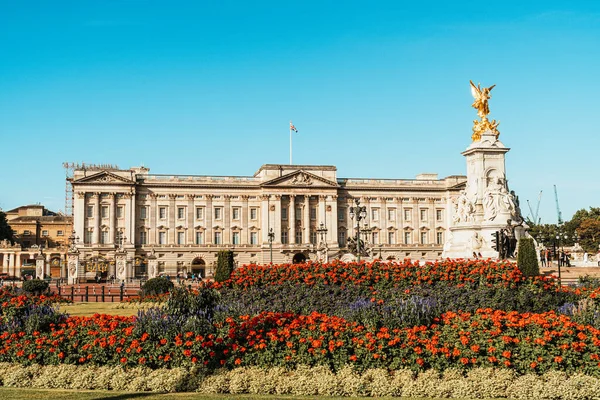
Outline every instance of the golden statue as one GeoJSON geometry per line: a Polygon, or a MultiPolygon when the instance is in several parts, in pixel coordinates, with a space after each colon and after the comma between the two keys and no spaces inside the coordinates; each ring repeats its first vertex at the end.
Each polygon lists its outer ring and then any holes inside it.
{"type": "Polygon", "coordinates": [[[499,132],[497,128],[499,124],[496,120],[488,121],[487,116],[490,112],[489,110],[488,101],[491,97],[490,92],[497,85],[493,85],[487,88],[481,88],[480,84],[476,86],[471,80],[470,82],[472,95],[475,100],[471,106],[477,110],[478,115],[481,119],[480,121],[474,120],[472,140],[475,141],[480,141],[482,133],[488,130],[495,134],[497,140],[499,136],[499,132]]]}

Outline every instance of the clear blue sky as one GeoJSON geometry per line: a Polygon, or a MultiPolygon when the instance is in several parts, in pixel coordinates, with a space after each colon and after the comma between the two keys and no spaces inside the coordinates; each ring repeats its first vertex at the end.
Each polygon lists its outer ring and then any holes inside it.
{"type": "Polygon", "coordinates": [[[123,168],[145,164],[153,173],[184,174],[251,175],[264,163],[289,163],[288,123],[291,118],[300,132],[294,136],[294,164],[336,164],[339,177],[413,178],[419,172],[436,172],[441,176],[467,173],[462,152],[470,143],[472,121],[476,118],[468,83],[470,79],[487,86],[497,84],[490,102],[491,117],[500,120],[501,141],[512,149],[507,156],[508,185],[520,196],[523,214],[528,214],[526,199],[536,204],[539,191],[543,190],[540,212],[543,222],[556,222],[553,185],[557,184],[563,216],[568,220],[577,209],[600,205],[600,131],[598,118],[600,83],[600,2],[562,1],[361,1],[84,1],[0,1],[0,207],[6,210],[37,201],[56,211],[64,208],[64,161],[116,164],[123,168]]]}

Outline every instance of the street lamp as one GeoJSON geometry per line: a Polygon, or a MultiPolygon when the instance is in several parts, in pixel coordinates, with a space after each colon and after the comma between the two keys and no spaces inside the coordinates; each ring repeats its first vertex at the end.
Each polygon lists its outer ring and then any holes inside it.
{"type": "Polygon", "coordinates": [[[555,237],[555,254],[557,257],[559,283],[561,283],[561,273],[562,259],[562,255],[564,255],[564,241],[568,240],[568,235],[564,232],[562,231],[560,227],[555,237]],[[557,250],[561,249],[561,255],[558,255],[557,250]]]}
{"type": "Polygon", "coordinates": [[[350,218],[353,219],[356,217],[356,239],[357,259],[360,263],[360,256],[361,252],[360,245],[360,222],[365,219],[367,214],[365,206],[360,206],[360,201],[357,197],[355,200],[355,206],[350,207],[350,218]]]}
{"type": "Polygon", "coordinates": [[[76,250],[76,243],[79,242],[79,238],[80,237],[76,236],[76,232],[73,230],[71,235],[70,235],[68,239],[69,243],[69,247],[71,251],[72,251],[76,250]]]}
{"type": "Polygon", "coordinates": [[[317,254],[320,262],[328,262],[328,250],[326,242],[326,235],[328,230],[322,221],[316,231],[319,235],[319,244],[317,248],[317,254]],[[325,253],[323,257],[323,252],[325,253]]]}
{"type": "Polygon", "coordinates": [[[272,244],[274,239],[275,234],[273,230],[273,228],[270,228],[268,233],[268,237],[270,254],[270,261],[271,265],[273,261],[272,244]]]}
{"type": "Polygon", "coordinates": [[[126,240],[126,238],[123,233],[123,230],[121,229],[120,228],[117,232],[117,241],[119,250],[123,250],[123,244],[126,240]]]}
{"type": "Polygon", "coordinates": [[[324,224],[322,221],[319,226],[316,230],[319,235],[320,239],[320,243],[323,243],[325,240],[325,235],[327,234],[328,230],[324,225],[324,224]]]}

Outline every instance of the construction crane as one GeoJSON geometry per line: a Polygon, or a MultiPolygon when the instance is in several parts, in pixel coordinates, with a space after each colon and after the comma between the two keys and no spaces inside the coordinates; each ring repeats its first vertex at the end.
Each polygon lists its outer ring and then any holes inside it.
{"type": "Polygon", "coordinates": [[[563,223],[561,211],[560,210],[558,197],[557,192],[556,185],[554,185],[554,190],[556,206],[557,211],[558,223],[559,227],[563,223]]]}
{"type": "Polygon", "coordinates": [[[528,199],[527,202],[532,219],[533,223],[538,224],[542,223],[541,222],[541,218],[538,218],[539,214],[539,209],[543,191],[540,191],[539,196],[538,194],[538,199],[535,211],[535,214],[528,199]]]}

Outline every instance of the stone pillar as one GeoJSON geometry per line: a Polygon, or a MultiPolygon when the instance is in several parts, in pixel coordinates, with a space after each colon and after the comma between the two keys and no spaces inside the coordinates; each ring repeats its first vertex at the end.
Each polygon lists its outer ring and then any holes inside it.
{"type": "Polygon", "coordinates": [[[275,234],[273,244],[281,244],[281,235],[282,231],[281,222],[282,222],[281,215],[281,195],[275,195],[273,218],[274,219],[273,223],[274,233],[275,234]]]}
{"type": "Polygon", "coordinates": [[[187,199],[188,201],[187,208],[188,206],[186,223],[187,233],[187,241],[186,239],[187,244],[195,244],[195,239],[194,234],[195,210],[194,201],[195,195],[191,194],[187,194],[187,199]]]}
{"type": "Polygon", "coordinates": [[[158,275],[158,261],[156,256],[155,255],[152,255],[148,256],[148,276],[151,280],[151,278],[156,278],[158,275]]]}
{"type": "Polygon", "coordinates": [[[76,284],[79,272],[80,267],[79,260],[79,251],[70,251],[67,255],[67,274],[68,272],[67,278],[68,284],[71,285],[76,284]]]}
{"type": "Polygon", "coordinates": [[[130,270],[128,272],[127,263],[127,253],[123,251],[117,251],[115,255],[116,261],[116,278],[119,280],[125,281],[132,275],[130,270]]]}
{"type": "Polygon", "coordinates": [[[83,242],[85,235],[85,221],[87,216],[86,209],[86,192],[78,191],[75,196],[73,208],[73,228],[76,233],[81,237],[83,242]]]}
{"type": "Polygon", "coordinates": [[[244,245],[249,243],[249,236],[250,234],[248,217],[249,209],[248,205],[249,195],[242,195],[242,225],[241,240],[241,244],[244,245]]]}
{"type": "Polygon", "coordinates": [[[68,258],[66,253],[64,256],[61,256],[61,267],[60,278],[68,278],[68,267],[67,269],[68,262],[68,258]]]}
{"type": "Polygon", "coordinates": [[[339,221],[338,214],[338,196],[333,194],[330,198],[330,202],[329,207],[331,207],[331,211],[327,211],[330,216],[329,220],[330,222],[328,226],[327,226],[330,246],[337,247],[339,246],[338,239],[338,225],[339,221]]]}
{"type": "Polygon", "coordinates": [[[214,240],[213,235],[213,218],[212,220],[213,212],[213,207],[212,203],[213,195],[209,193],[206,197],[206,211],[205,215],[206,227],[204,242],[207,244],[211,244],[214,240]]]}
{"type": "Polygon", "coordinates": [[[167,234],[168,238],[167,243],[173,245],[175,244],[176,228],[176,200],[177,194],[169,194],[168,220],[168,230],[167,234]]]}
{"type": "Polygon", "coordinates": [[[316,226],[319,227],[321,223],[323,223],[325,227],[327,224],[325,211],[326,207],[326,202],[327,196],[325,195],[319,195],[318,198],[318,212],[317,217],[316,226]]]}
{"type": "Polygon", "coordinates": [[[2,272],[4,273],[8,273],[9,262],[8,258],[9,254],[7,253],[3,253],[3,259],[2,272]]]}
{"type": "Polygon", "coordinates": [[[93,237],[92,244],[96,245],[100,243],[100,228],[101,216],[100,203],[100,199],[101,193],[94,193],[92,199],[93,199],[94,213],[94,224],[93,237]]]}
{"type": "Polygon", "coordinates": [[[303,239],[305,244],[311,243],[310,242],[310,196],[305,194],[304,199],[304,207],[303,214],[304,212],[303,225],[303,239]]]}
{"type": "Polygon", "coordinates": [[[44,279],[45,265],[45,257],[41,254],[39,254],[36,258],[36,278],[39,279],[44,279]]]}
{"type": "Polygon", "coordinates": [[[115,207],[116,197],[115,193],[109,193],[108,197],[109,203],[109,224],[108,243],[115,245],[116,218],[115,207]]]}
{"type": "Polygon", "coordinates": [[[230,230],[231,224],[231,195],[224,195],[224,199],[223,222],[223,234],[222,243],[226,245],[231,243],[231,228],[230,230]]]}
{"type": "Polygon", "coordinates": [[[148,243],[152,245],[157,245],[157,211],[157,194],[153,193],[149,195],[151,200],[149,210],[147,210],[147,221],[149,221],[149,230],[150,230],[149,234],[148,243]]]}
{"type": "Polygon", "coordinates": [[[296,220],[295,211],[295,198],[296,196],[292,194],[293,195],[289,195],[289,206],[288,219],[289,225],[288,223],[289,229],[289,244],[293,245],[294,243],[295,245],[296,220]]]}

